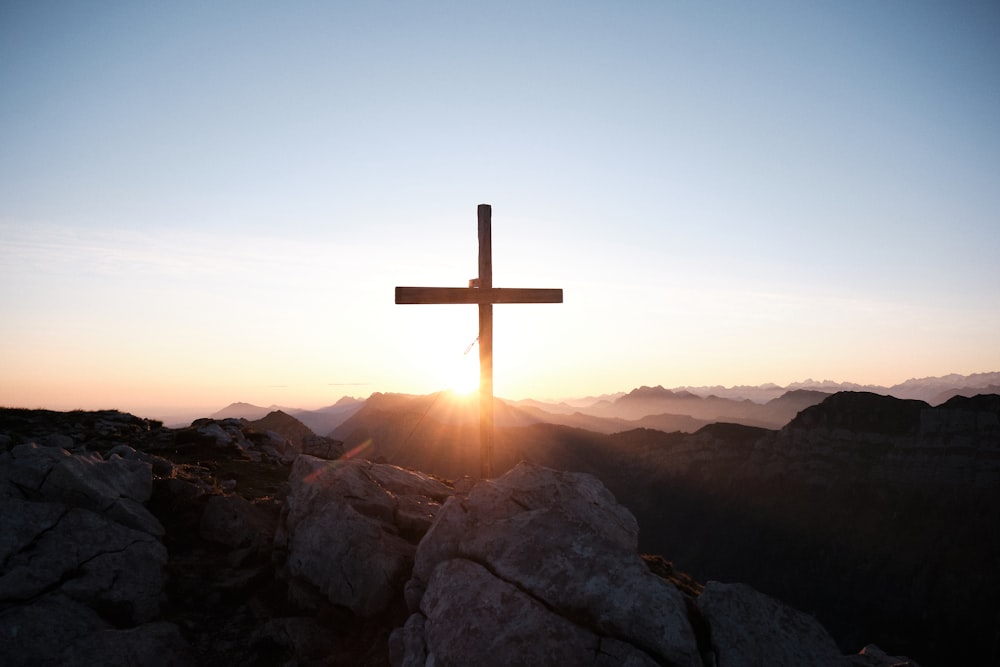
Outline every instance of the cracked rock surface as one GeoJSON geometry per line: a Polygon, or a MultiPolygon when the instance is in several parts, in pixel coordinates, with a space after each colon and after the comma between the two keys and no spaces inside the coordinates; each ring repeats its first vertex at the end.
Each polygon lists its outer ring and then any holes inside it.
{"type": "Polygon", "coordinates": [[[163,526],[142,504],[150,498],[152,486],[151,464],[113,454],[107,460],[95,452],[73,453],[61,447],[75,442],[68,436],[47,439],[48,446],[31,443],[17,445],[0,455],[0,653],[5,664],[85,664],[86,656],[105,655],[101,664],[187,664],[184,644],[175,625],[158,621],[166,577],[167,551],[161,541],[163,526]]]}
{"type": "Polygon", "coordinates": [[[392,466],[364,461],[333,462],[302,454],[295,461],[289,478],[290,488],[276,540],[277,545],[287,548],[286,573],[301,585],[299,603],[309,607],[308,592],[318,593],[329,603],[344,607],[361,616],[372,616],[386,610],[394,598],[399,595],[412,567],[418,541],[430,525],[442,501],[454,492],[451,487],[428,476],[392,466]]]}
{"type": "Polygon", "coordinates": [[[562,472],[523,463],[502,478],[477,484],[467,495],[448,499],[417,551],[408,600],[417,619],[408,623],[410,637],[396,633],[396,656],[398,664],[576,664],[581,665],[626,664],[702,665],[700,652],[681,591],[650,571],[636,551],[638,528],[633,516],[618,503],[597,479],[587,474],[562,472]],[[411,630],[423,626],[423,646],[411,630]]]}

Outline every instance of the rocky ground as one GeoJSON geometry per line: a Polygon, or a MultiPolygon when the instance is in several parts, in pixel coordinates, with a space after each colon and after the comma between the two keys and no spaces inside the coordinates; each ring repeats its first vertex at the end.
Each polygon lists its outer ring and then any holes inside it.
{"type": "Polygon", "coordinates": [[[182,430],[114,411],[65,413],[4,409],[0,415],[0,654],[8,665],[502,665],[521,664],[628,665],[906,665],[873,646],[846,658],[816,619],[741,584],[697,583],[659,556],[639,556],[637,521],[594,476],[523,464],[493,482],[445,481],[422,473],[345,456],[338,442],[315,436],[285,414],[273,414],[259,421],[201,420],[182,430]]]}

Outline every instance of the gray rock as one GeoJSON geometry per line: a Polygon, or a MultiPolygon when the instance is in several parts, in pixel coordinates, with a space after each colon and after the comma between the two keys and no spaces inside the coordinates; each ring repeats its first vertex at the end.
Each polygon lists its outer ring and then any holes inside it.
{"type": "MultiPolygon", "coordinates": [[[[122,446],[105,462],[98,453],[72,454],[61,447],[25,444],[0,457],[0,625],[0,651],[4,664],[29,665],[41,664],[170,665],[191,664],[184,654],[185,645],[175,627],[140,625],[157,618],[164,588],[167,551],[157,538],[164,533],[162,526],[143,505],[152,493],[151,463],[140,460],[133,449],[122,446]]],[[[57,446],[68,442],[50,437],[45,441],[57,446]]]]}
{"type": "Polygon", "coordinates": [[[303,581],[315,588],[331,603],[343,606],[362,616],[370,616],[383,611],[394,597],[400,594],[411,569],[416,545],[442,499],[451,493],[451,488],[427,476],[391,466],[362,461],[333,462],[301,454],[295,461],[289,478],[290,490],[285,506],[282,524],[276,534],[276,543],[287,548],[286,566],[289,575],[298,580],[297,586],[290,587],[300,604],[309,604],[309,594],[300,588],[303,581]]]}
{"type": "Polygon", "coordinates": [[[214,441],[215,445],[219,447],[224,447],[228,446],[234,442],[235,437],[233,433],[226,430],[218,423],[213,422],[199,425],[196,428],[198,435],[207,440],[214,441]]]}
{"type": "Polygon", "coordinates": [[[407,584],[408,602],[414,606],[421,589],[425,589],[418,606],[427,619],[426,645],[441,664],[462,664],[467,648],[463,637],[446,637],[449,625],[437,615],[440,609],[461,608],[465,623],[455,633],[471,632],[471,626],[504,639],[490,655],[499,662],[518,661],[525,644],[537,641],[530,624],[494,627],[503,620],[494,606],[473,603],[486,585],[495,593],[496,601],[510,601],[513,614],[531,614],[543,622],[537,607],[559,620],[544,620],[577,654],[565,664],[591,664],[597,655],[629,655],[633,665],[659,661],[680,665],[700,665],[700,658],[682,595],[674,586],[650,573],[636,552],[637,523],[596,478],[586,474],[561,472],[522,463],[502,478],[477,484],[464,499],[458,495],[447,501],[418,548],[411,584],[407,584]],[[600,652],[600,637],[613,637],[621,642],[600,652]],[[442,576],[441,572],[469,576],[469,580],[442,576]],[[448,565],[461,560],[461,566],[448,565]]]}
{"type": "Polygon", "coordinates": [[[697,601],[698,608],[710,628],[712,647],[715,653],[718,667],[774,667],[810,665],[816,667],[831,666],[843,667],[851,663],[840,653],[836,644],[823,627],[813,618],[744,584],[729,584],[709,582],[697,601]]]}
{"type": "Polygon", "coordinates": [[[218,495],[210,497],[201,518],[199,532],[203,539],[235,548],[250,547],[259,547],[272,542],[274,531],[274,524],[267,514],[239,495],[218,495]]]}
{"type": "Polygon", "coordinates": [[[139,623],[151,620],[158,614],[167,554],[162,544],[147,533],[125,527],[91,511],[50,503],[34,503],[17,499],[0,500],[0,533],[5,556],[0,581],[0,602],[10,603],[27,602],[36,596],[56,590],[77,601],[100,608],[126,622],[139,623]]]}
{"type": "Polygon", "coordinates": [[[287,563],[291,575],[303,578],[318,588],[330,602],[343,606],[362,616],[371,616],[383,611],[406,579],[415,549],[413,545],[390,532],[387,523],[360,513],[346,502],[339,505],[327,504],[325,511],[309,515],[297,525],[290,546],[287,563]]]}
{"type": "Polygon", "coordinates": [[[434,570],[421,614],[413,614],[391,640],[396,646],[391,652],[392,664],[404,667],[415,667],[426,664],[443,665],[591,665],[595,667],[655,667],[660,663],[630,644],[589,631],[550,609],[540,601],[518,588],[492,575],[481,565],[462,559],[452,559],[434,570]]]}
{"type": "Polygon", "coordinates": [[[149,500],[152,490],[152,467],[150,463],[116,457],[105,462],[98,454],[71,454],[64,449],[27,444],[15,447],[10,458],[0,463],[0,473],[7,481],[7,489],[18,489],[20,497],[61,503],[102,513],[121,524],[158,536],[163,536],[162,524],[141,504],[149,500]]]}
{"type": "Polygon", "coordinates": [[[174,466],[169,460],[146,452],[136,450],[128,445],[120,444],[114,447],[106,454],[105,458],[109,460],[118,457],[129,460],[136,460],[145,462],[150,464],[153,473],[160,476],[169,477],[173,472],[174,466]]]}
{"type": "Polygon", "coordinates": [[[97,613],[88,607],[63,595],[56,593],[43,596],[33,601],[31,605],[6,607],[0,613],[0,653],[4,665],[11,667],[30,667],[61,664],[61,654],[65,648],[78,640],[111,628],[97,613]]]}
{"type": "Polygon", "coordinates": [[[71,453],[62,448],[44,447],[34,443],[15,446],[10,452],[10,456],[3,459],[0,473],[16,491],[17,497],[38,496],[42,485],[53,467],[62,461],[72,457],[71,453]]]}
{"type": "Polygon", "coordinates": [[[424,632],[428,662],[437,665],[578,665],[591,664],[599,645],[599,638],[560,615],[551,611],[540,601],[512,584],[492,575],[486,568],[471,561],[458,558],[443,563],[435,569],[420,607],[426,620],[424,632]]]}
{"type": "Polygon", "coordinates": [[[0,500],[0,563],[4,564],[0,577],[7,572],[12,558],[39,536],[44,534],[53,528],[69,510],[61,504],[49,503],[33,503],[16,498],[0,500]]]}
{"type": "Polygon", "coordinates": [[[343,455],[344,451],[343,442],[330,438],[312,435],[304,438],[302,442],[302,453],[324,459],[331,460],[337,459],[343,455]]]}
{"type": "Polygon", "coordinates": [[[410,615],[403,627],[394,629],[390,636],[389,643],[390,663],[395,667],[424,667],[427,657],[424,637],[425,629],[425,617],[420,613],[410,615]]]}
{"type": "Polygon", "coordinates": [[[155,516],[143,505],[131,499],[122,498],[113,502],[105,508],[103,515],[125,526],[136,529],[157,537],[162,537],[165,533],[163,526],[155,516]]]}

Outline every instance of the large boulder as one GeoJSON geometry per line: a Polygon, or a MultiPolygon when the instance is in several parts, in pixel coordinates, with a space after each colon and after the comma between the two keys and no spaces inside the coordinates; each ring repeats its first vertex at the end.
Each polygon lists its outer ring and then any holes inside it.
{"type": "Polygon", "coordinates": [[[18,445],[0,456],[0,652],[6,665],[58,664],[157,665],[190,664],[188,649],[176,626],[158,621],[166,583],[167,551],[161,541],[163,526],[144,506],[152,490],[152,464],[110,453],[106,461],[96,452],[71,453],[60,446],[18,445]]]}
{"type": "Polygon", "coordinates": [[[651,573],[637,553],[638,528],[634,518],[593,475],[557,471],[524,463],[497,480],[478,483],[466,496],[455,496],[447,501],[419,547],[406,597],[414,617],[393,636],[392,651],[396,664],[421,664],[422,656],[438,665],[465,664],[635,664],[701,665],[699,651],[681,593],[674,586],[651,573]]]}
{"type": "Polygon", "coordinates": [[[309,592],[319,593],[332,605],[344,607],[361,616],[372,616],[385,610],[394,597],[399,596],[412,567],[417,544],[428,528],[442,502],[454,492],[451,487],[426,475],[387,465],[360,460],[334,462],[302,454],[296,459],[289,477],[289,492],[276,537],[276,545],[287,550],[286,571],[292,582],[290,590],[300,605],[311,606],[309,592]]]}
{"type": "Polygon", "coordinates": [[[64,649],[77,641],[112,628],[110,624],[102,619],[94,610],[59,593],[55,592],[40,597],[28,605],[12,605],[6,600],[0,608],[0,654],[3,658],[3,664],[12,667],[29,667],[60,664],[59,660],[64,649]]]}
{"type": "MultiPolygon", "coordinates": [[[[451,665],[479,664],[484,665],[601,665],[619,667],[623,664],[653,667],[658,663],[640,650],[591,630],[560,613],[554,613],[538,598],[488,571],[485,567],[470,560],[455,558],[444,562],[434,570],[421,606],[423,613],[415,616],[413,623],[423,626],[426,645],[436,664],[451,665]]],[[[426,658],[426,651],[417,643],[418,659],[409,661],[424,664],[420,657],[426,658]]]]}
{"type": "Polygon", "coordinates": [[[115,522],[161,537],[164,533],[162,525],[143,505],[150,497],[152,490],[152,465],[146,461],[126,459],[114,454],[106,461],[98,453],[74,454],[59,447],[47,447],[33,443],[15,446],[0,462],[0,486],[6,496],[58,503],[90,510],[105,515],[115,522]]]}
{"type": "Polygon", "coordinates": [[[850,663],[840,652],[835,642],[816,619],[754,589],[746,584],[709,582],[697,601],[697,607],[711,629],[711,641],[718,667],[754,667],[765,665],[776,667],[797,667],[803,665],[818,667],[844,667],[850,663]]]}
{"type": "Polygon", "coordinates": [[[154,619],[159,611],[159,601],[165,582],[166,550],[160,541],[147,533],[122,525],[92,511],[57,504],[7,499],[0,502],[0,528],[3,568],[0,572],[0,603],[28,603],[39,595],[58,589],[68,597],[99,609],[104,615],[124,623],[141,623],[154,619]]]}

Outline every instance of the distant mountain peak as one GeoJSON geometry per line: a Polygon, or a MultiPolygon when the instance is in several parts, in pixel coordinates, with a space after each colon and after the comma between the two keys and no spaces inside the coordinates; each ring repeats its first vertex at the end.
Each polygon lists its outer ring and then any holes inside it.
{"type": "Polygon", "coordinates": [[[272,411],[273,407],[263,407],[244,402],[234,402],[228,406],[209,416],[214,419],[240,418],[250,420],[259,419],[272,411]]]}
{"type": "Polygon", "coordinates": [[[234,402],[222,410],[237,409],[262,409],[261,407],[256,405],[245,402],[234,402]]]}
{"type": "Polygon", "coordinates": [[[253,426],[262,430],[271,431],[278,433],[291,441],[300,445],[305,437],[313,434],[312,430],[299,420],[279,409],[270,412],[261,418],[251,422],[253,426]]]}
{"type": "Polygon", "coordinates": [[[674,392],[664,388],[661,384],[654,387],[646,386],[642,386],[632,390],[617,400],[653,399],[674,397],[674,392]]]}
{"type": "Polygon", "coordinates": [[[350,405],[362,402],[366,399],[348,396],[345,396],[340,399],[334,404],[339,406],[344,405],[350,405]]]}

